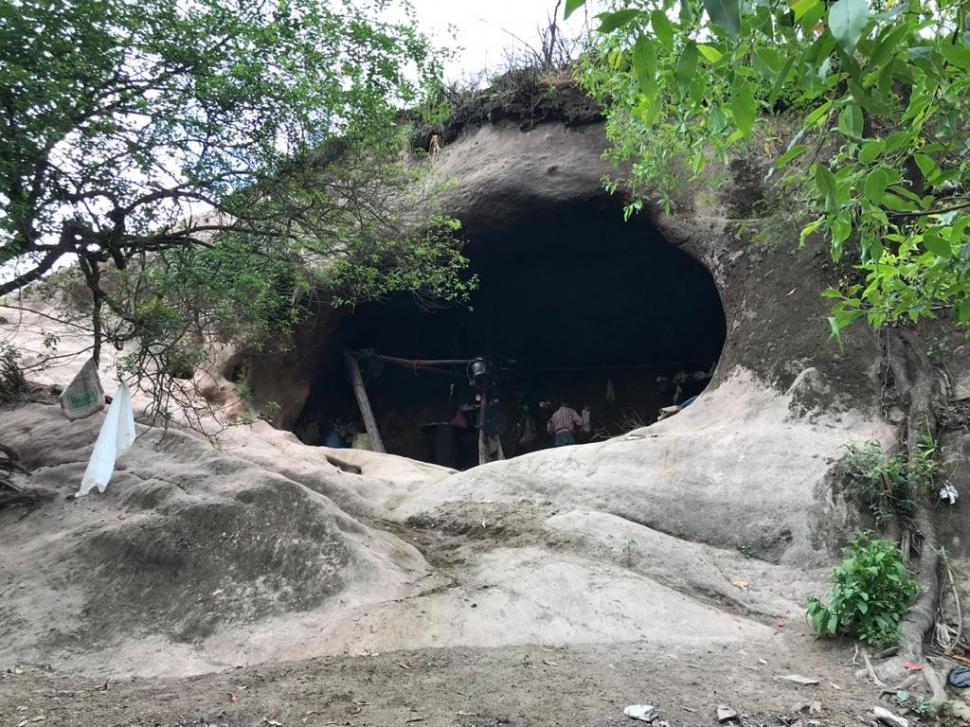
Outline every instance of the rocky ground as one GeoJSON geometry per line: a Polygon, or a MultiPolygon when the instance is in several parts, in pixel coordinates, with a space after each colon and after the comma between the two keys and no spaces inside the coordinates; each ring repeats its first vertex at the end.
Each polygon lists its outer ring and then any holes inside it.
{"type": "Polygon", "coordinates": [[[670,725],[714,725],[718,705],[736,709],[743,724],[844,725],[866,720],[878,694],[871,684],[854,676],[851,647],[815,641],[804,621],[804,596],[825,589],[832,529],[820,526],[846,510],[824,486],[824,474],[845,438],[880,431],[857,414],[799,416],[789,413],[792,399],[741,377],[724,384],[681,416],[610,442],[527,456],[458,475],[397,457],[302,446],[292,435],[261,425],[227,432],[218,447],[185,433],[146,432],[122,459],[106,494],[73,499],[100,417],[69,424],[55,405],[35,403],[1,411],[5,441],[24,452],[32,482],[52,495],[37,508],[0,510],[0,725],[462,725],[608,725],[629,723],[624,706],[651,703],[670,725]],[[820,684],[804,688],[775,678],[792,672],[813,676],[820,684]]]}

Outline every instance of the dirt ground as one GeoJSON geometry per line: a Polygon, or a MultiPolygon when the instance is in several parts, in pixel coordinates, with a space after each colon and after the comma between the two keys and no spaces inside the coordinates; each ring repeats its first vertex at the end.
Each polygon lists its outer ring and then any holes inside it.
{"type": "Polygon", "coordinates": [[[561,648],[511,647],[492,649],[434,649],[318,659],[244,668],[184,679],[138,679],[105,682],[74,677],[35,666],[26,666],[0,674],[0,726],[56,725],[128,727],[208,725],[226,727],[354,725],[403,725],[467,727],[492,727],[497,725],[600,726],[637,724],[623,715],[625,705],[651,703],[671,726],[716,725],[715,708],[725,704],[738,712],[742,725],[793,725],[796,721],[814,727],[871,723],[870,710],[876,703],[876,688],[854,676],[851,648],[815,641],[807,634],[779,629],[776,646],[756,652],[723,648],[661,653],[644,643],[561,648]],[[799,686],[776,679],[779,674],[802,673],[820,680],[819,686],[799,686]]]}

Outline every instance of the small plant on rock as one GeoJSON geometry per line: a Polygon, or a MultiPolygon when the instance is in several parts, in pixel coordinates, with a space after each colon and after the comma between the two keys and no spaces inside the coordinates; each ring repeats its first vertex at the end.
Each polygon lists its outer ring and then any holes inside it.
{"type": "Polygon", "coordinates": [[[906,518],[911,517],[914,505],[911,495],[932,493],[934,480],[939,467],[934,458],[936,444],[931,437],[923,437],[920,441],[916,454],[910,462],[903,453],[892,455],[885,454],[878,442],[868,442],[862,446],[851,444],[846,445],[846,453],[839,464],[839,469],[853,482],[857,494],[870,511],[879,527],[884,527],[897,517],[906,518]]]}
{"type": "Polygon", "coordinates": [[[909,610],[911,601],[918,591],[918,587],[905,568],[900,551],[894,543],[883,539],[874,538],[869,531],[857,537],[845,550],[846,558],[832,572],[833,586],[827,606],[815,594],[808,597],[807,608],[814,630],[823,638],[845,634],[877,646],[887,646],[899,642],[901,624],[909,610]]]}
{"type": "Polygon", "coordinates": [[[634,554],[633,550],[637,545],[637,541],[631,538],[626,541],[623,549],[624,555],[624,563],[626,568],[632,568],[634,563],[633,558],[634,554]]]}

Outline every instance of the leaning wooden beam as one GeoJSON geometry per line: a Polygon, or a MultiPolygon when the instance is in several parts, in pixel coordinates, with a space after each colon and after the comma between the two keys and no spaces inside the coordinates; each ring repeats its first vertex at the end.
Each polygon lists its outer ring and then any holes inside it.
{"type": "Polygon", "coordinates": [[[351,378],[355,395],[370,442],[373,451],[382,453],[386,452],[377,425],[366,390],[359,366],[356,360],[347,349],[343,348],[341,350],[351,378]]]}
{"type": "Polygon", "coordinates": [[[472,359],[412,359],[383,355],[367,351],[349,351],[352,355],[362,358],[368,358],[386,362],[393,363],[410,368],[416,365],[420,367],[453,365],[467,365],[472,359]]]}

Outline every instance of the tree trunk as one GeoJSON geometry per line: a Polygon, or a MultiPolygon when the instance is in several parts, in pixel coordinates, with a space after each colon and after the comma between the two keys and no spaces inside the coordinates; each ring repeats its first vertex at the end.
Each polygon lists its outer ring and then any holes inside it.
{"type": "MultiPolygon", "coordinates": [[[[915,577],[921,591],[917,601],[903,624],[899,652],[878,668],[877,677],[891,685],[897,683],[909,673],[904,666],[909,662],[923,662],[923,646],[926,635],[934,626],[941,585],[939,570],[940,555],[927,494],[910,491],[906,494],[914,504],[914,512],[911,522],[907,524],[910,531],[909,544],[920,543],[919,570],[915,577]]],[[[920,441],[923,436],[935,437],[937,428],[934,404],[944,396],[940,379],[926,353],[921,341],[913,331],[901,327],[887,330],[885,345],[885,356],[893,376],[897,392],[907,405],[908,413],[902,438],[910,462],[914,462],[918,454],[920,441]]]]}

